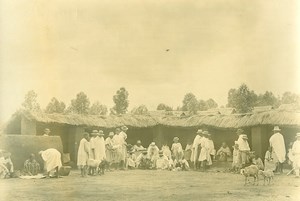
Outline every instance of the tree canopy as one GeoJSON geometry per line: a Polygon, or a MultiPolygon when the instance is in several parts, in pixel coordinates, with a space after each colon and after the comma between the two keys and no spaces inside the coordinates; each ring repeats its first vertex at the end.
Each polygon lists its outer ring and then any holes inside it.
{"type": "Polygon", "coordinates": [[[128,91],[123,87],[121,87],[116,93],[113,97],[113,100],[115,104],[113,108],[111,109],[111,113],[114,114],[125,114],[129,105],[128,97],[129,95],[128,91]]]}
{"type": "Polygon", "coordinates": [[[98,101],[94,103],[93,103],[89,110],[89,114],[94,115],[106,115],[108,111],[107,107],[104,105],[103,105],[98,101]]]}
{"type": "Polygon", "coordinates": [[[46,107],[45,112],[48,113],[63,113],[66,107],[65,103],[63,102],[58,101],[55,97],[53,97],[46,107]]]}
{"type": "Polygon", "coordinates": [[[34,111],[38,111],[40,110],[40,106],[38,102],[37,101],[37,97],[38,97],[37,93],[33,90],[29,90],[25,96],[25,99],[23,103],[22,102],[22,107],[27,110],[34,111]]]}
{"type": "Polygon", "coordinates": [[[85,93],[83,92],[81,92],[76,95],[76,98],[71,100],[71,104],[67,110],[67,112],[71,113],[84,114],[88,114],[89,110],[90,103],[89,99],[85,93]]]}
{"type": "Polygon", "coordinates": [[[144,115],[149,114],[149,112],[146,106],[145,105],[141,105],[137,107],[132,109],[131,113],[133,114],[140,115],[144,115]]]}
{"type": "Polygon", "coordinates": [[[159,110],[172,111],[173,109],[173,108],[163,103],[161,103],[157,106],[157,110],[159,110]]]}

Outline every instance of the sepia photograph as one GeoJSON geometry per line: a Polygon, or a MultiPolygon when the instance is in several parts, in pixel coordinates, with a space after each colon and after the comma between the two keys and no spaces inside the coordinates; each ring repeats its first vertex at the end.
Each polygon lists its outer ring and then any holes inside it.
{"type": "Polygon", "coordinates": [[[250,0],[47,0],[0,0],[0,201],[107,201],[199,201],[300,201],[300,1],[296,0],[250,0]]]}

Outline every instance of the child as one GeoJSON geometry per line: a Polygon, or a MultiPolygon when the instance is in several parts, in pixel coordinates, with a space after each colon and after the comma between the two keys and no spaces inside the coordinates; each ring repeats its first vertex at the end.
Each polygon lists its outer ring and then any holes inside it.
{"type": "Polygon", "coordinates": [[[181,143],[179,143],[179,139],[178,137],[174,137],[173,141],[175,142],[172,145],[171,150],[173,155],[177,161],[182,159],[183,155],[183,151],[181,143]]]}
{"type": "Polygon", "coordinates": [[[126,169],[134,169],[136,166],[136,161],[135,163],[136,159],[136,154],[135,156],[134,151],[131,151],[129,152],[127,158],[128,156],[126,163],[126,169]]]}
{"type": "Polygon", "coordinates": [[[239,147],[237,143],[237,141],[235,141],[235,145],[232,147],[234,148],[233,153],[233,158],[232,167],[232,171],[236,173],[237,172],[238,172],[241,167],[241,165],[239,159],[239,147]]]}
{"type": "Polygon", "coordinates": [[[258,155],[254,155],[256,156],[252,159],[252,162],[255,166],[256,164],[259,169],[260,170],[264,170],[264,165],[261,159],[258,155]]]}
{"type": "Polygon", "coordinates": [[[265,154],[265,166],[264,171],[271,170],[271,171],[275,171],[276,167],[276,165],[274,161],[273,160],[272,153],[272,149],[273,148],[269,147],[265,154]]]}
{"type": "Polygon", "coordinates": [[[156,169],[160,170],[164,170],[168,169],[169,165],[169,162],[167,157],[165,155],[164,157],[163,151],[160,151],[159,153],[159,157],[156,161],[156,166],[155,164],[156,169]]]}

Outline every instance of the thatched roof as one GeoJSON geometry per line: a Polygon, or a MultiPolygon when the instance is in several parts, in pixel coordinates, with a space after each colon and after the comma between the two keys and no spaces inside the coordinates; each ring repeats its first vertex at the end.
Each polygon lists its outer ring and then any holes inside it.
{"type": "Polygon", "coordinates": [[[263,125],[272,125],[298,127],[300,126],[300,112],[294,111],[287,111],[280,109],[272,109],[266,111],[243,114],[229,114],[229,115],[217,113],[212,111],[202,112],[192,116],[181,116],[182,112],[176,112],[171,114],[163,112],[150,112],[149,115],[142,115],[126,114],[118,116],[112,115],[107,116],[89,115],[67,114],[51,114],[22,111],[18,112],[12,117],[12,121],[21,115],[29,120],[45,123],[54,123],[83,126],[93,126],[107,128],[114,128],[122,125],[126,125],[130,127],[142,128],[145,127],[151,127],[159,125],[174,127],[190,127],[209,126],[219,128],[234,128],[263,125]]]}

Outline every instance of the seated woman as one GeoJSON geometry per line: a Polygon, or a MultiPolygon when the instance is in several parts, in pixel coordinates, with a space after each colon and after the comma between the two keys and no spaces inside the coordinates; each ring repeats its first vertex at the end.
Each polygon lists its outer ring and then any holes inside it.
{"type": "Polygon", "coordinates": [[[226,159],[231,156],[231,151],[230,149],[225,142],[223,142],[221,147],[220,148],[217,152],[217,157],[218,155],[219,161],[220,161],[224,162],[228,160],[226,159]]]}
{"type": "Polygon", "coordinates": [[[13,163],[12,162],[10,157],[11,155],[11,153],[3,150],[0,150],[0,178],[7,178],[11,177],[11,176],[14,171],[13,163]]]}
{"type": "Polygon", "coordinates": [[[27,159],[24,163],[24,174],[27,175],[32,176],[37,175],[40,171],[40,164],[36,161],[35,156],[33,153],[31,155],[30,153],[29,159],[27,159]]]}

